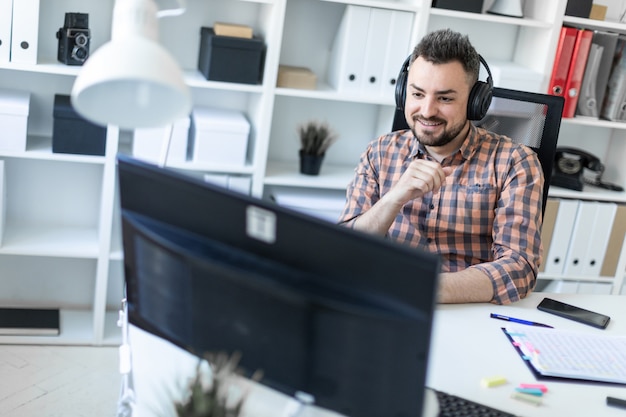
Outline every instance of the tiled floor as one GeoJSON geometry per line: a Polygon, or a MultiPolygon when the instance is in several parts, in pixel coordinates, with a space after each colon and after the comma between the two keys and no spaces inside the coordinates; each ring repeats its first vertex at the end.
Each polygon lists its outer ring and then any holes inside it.
{"type": "Polygon", "coordinates": [[[117,347],[39,346],[0,345],[0,416],[22,417],[115,417],[121,381],[119,371],[117,347]]]}

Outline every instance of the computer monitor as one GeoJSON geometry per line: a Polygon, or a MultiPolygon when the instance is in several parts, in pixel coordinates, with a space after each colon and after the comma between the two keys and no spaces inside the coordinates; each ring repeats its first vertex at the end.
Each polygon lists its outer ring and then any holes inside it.
{"type": "Polygon", "coordinates": [[[353,417],[386,416],[416,416],[421,415],[440,263],[437,256],[314,218],[271,203],[215,186],[184,174],[119,155],[118,167],[128,314],[128,322],[201,357],[207,352],[241,352],[240,365],[248,372],[263,370],[262,383],[289,395],[299,391],[312,395],[316,405],[353,417]]]}

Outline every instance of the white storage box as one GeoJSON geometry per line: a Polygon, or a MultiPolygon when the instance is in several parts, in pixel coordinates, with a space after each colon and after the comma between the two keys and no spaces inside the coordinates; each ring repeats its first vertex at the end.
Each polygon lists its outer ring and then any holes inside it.
{"type": "MultiPolygon", "coordinates": [[[[169,127],[160,127],[158,128],[139,128],[134,131],[132,152],[134,157],[153,162],[160,162],[162,149],[169,127]]],[[[167,164],[183,162],[187,160],[187,153],[188,139],[190,124],[190,117],[185,117],[174,122],[173,126],[172,135],[167,156],[167,164]]]]}
{"type": "MultiPolygon", "coordinates": [[[[493,82],[495,87],[499,87],[530,92],[540,92],[543,79],[543,74],[513,62],[493,60],[487,62],[491,71],[493,82]]],[[[487,74],[485,69],[481,65],[480,80],[487,80],[487,74]]]]}
{"type": "Polygon", "coordinates": [[[272,190],[270,198],[278,204],[297,211],[332,222],[337,222],[343,210],[346,200],[344,191],[334,190],[310,189],[286,188],[277,188],[272,190]]]}
{"type": "Polygon", "coordinates": [[[0,126],[2,130],[2,135],[0,139],[0,150],[7,151],[25,151],[27,139],[27,123],[29,111],[30,99],[30,93],[23,91],[4,89],[0,89],[0,126]]]}
{"type": "Polygon", "coordinates": [[[249,122],[241,112],[230,110],[202,107],[195,107],[192,113],[192,120],[190,132],[190,141],[192,160],[198,163],[212,163],[232,165],[245,165],[248,139],[250,128],[249,122]]]}

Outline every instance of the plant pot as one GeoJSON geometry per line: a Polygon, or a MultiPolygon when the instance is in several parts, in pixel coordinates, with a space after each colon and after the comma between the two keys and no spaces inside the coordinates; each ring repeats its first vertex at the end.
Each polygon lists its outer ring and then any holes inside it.
{"type": "Polygon", "coordinates": [[[324,154],[319,155],[315,154],[306,154],[300,151],[300,173],[308,175],[317,175],[319,174],[324,157],[324,154]]]}

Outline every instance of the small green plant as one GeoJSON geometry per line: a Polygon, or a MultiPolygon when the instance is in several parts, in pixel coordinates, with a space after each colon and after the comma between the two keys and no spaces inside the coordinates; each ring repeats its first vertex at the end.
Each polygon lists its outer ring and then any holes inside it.
{"type": "MultiPolygon", "coordinates": [[[[241,376],[241,370],[237,367],[241,356],[238,351],[231,355],[221,352],[217,354],[208,354],[204,359],[200,359],[196,369],[196,375],[189,385],[188,390],[188,396],[184,402],[175,404],[178,417],[238,417],[248,394],[248,390],[242,387],[238,380],[241,376]],[[203,382],[202,366],[204,361],[208,362],[212,372],[212,381],[208,387],[203,382]]],[[[261,372],[256,372],[251,379],[256,382],[261,379],[261,372]]]]}
{"type": "Polygon", "coordinates": [[[324,155],[328,148],[337,141],[338,135],[325,122],[309,121],[299,126],[298,129],[301,146],[300,153],[311,155],[324,155]]]}

